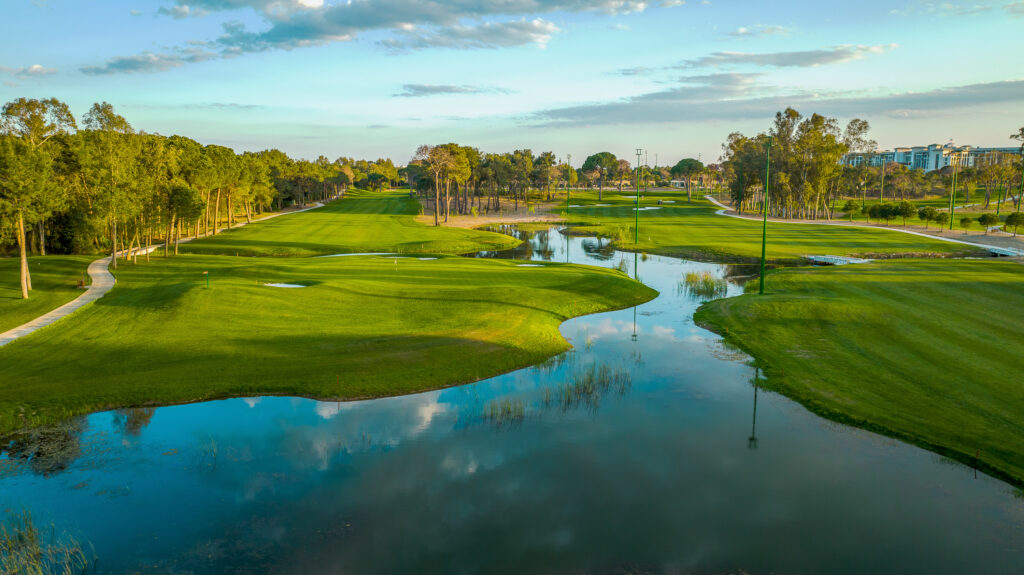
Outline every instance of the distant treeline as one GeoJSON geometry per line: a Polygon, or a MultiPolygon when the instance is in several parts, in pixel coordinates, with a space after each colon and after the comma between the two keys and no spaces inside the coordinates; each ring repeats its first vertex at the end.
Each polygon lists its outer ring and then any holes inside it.
{"type": "MultiPolygon", "coordinates": [[[[954,179],[954,167],[928,172],[892,162],[878,167],[844,165],[840,159],[850,151],[869,157],[877,151],[877,144],[868,138],[869,126],[867,121],[853,118],[843,130],[836,119],[814,114],[806,118],[791,107],[776,114],[775,120],[768,132],[749,137],[737,132],[730,135],[723,147],[722,173],[718,176],[729,188],[733,201],[742,209],[762,209],[766,168],[769,175],[769,211],[773,215],[791,218],[833,218],[840,198],[857,196],[864,204],[869,198],[894,202],[929,195],[950,193],[954,179]],[[770,165],[767,159],[770,140],[770,165]]],[[[1022,170],[1020,156],[992,152],[979,159],[975,166],[956,168],[956,192],[968,198],[980,187],[985,189],[984,206],[988,207],[992,200],[1003,201],[1009,189],[1019,185],[1022,170]]],[[[1024,143],[1024,127],[1012,137],[1024,143]]],[[[1016,209],[1020,208],[1019,194],[1016,198],[1016,209]]]]}

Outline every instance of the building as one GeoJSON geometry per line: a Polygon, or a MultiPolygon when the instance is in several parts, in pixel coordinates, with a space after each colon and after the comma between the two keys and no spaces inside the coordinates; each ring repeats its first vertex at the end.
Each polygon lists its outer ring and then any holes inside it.
{"type": "Polygon", "coordinates": [[[994,152],[1016,156],[1021,155],[1021,149],[1017,147],[985,148],[980,147],[931,144],[927,146],[904,147],[864,154],[846,154],[841,161],[846,165],[855,166],[866,164],[875,167],[890,163],[898,163],[910,169],[921,169],[926,172],[938,170],[955,164],[960,167],[973,167],[982,163],[981,159],[994,152]]]}

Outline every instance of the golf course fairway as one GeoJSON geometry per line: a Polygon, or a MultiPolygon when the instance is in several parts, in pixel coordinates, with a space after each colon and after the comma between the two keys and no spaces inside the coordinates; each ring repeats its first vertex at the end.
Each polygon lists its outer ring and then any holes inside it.
{"type": "Polygon", "coordinates": [[[767,378],[768,386],[831,418],[904,439],[950,455],[1020,484],[1024,478],[1024,336],[1024,266],[1016,262],[975,260],[904,260],[827,268],[789,268],[768,274],[766,295],[751,294],[709,302],[698,311],[694,320],[724,335],[726,340],[754,356],[767,378]]]}

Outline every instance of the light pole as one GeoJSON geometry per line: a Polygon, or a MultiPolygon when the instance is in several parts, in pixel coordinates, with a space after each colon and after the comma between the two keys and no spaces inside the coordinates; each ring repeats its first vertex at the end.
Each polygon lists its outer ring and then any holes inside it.
{"type": "Polygon", "coordinates": [[[566,192],[567,192],[566,199],[566,214],[568,217],[569,211],[570,198],[571,190],[572,169],[571,162],[571,154],[567,154],[567,172],[566,176],[567,180],[566,187],[567,185],[566,192]]]}
{"type": "Polygon", "coordinates": [[[635,245],[638,245],[638,227],[639,207],[640,185],[640,158],[644,151],[638,147],[635,151],[637,158],[636,193],[635,202],[635,245]]]}
{"type": "Polygon", "coordinates": [[[762,242],[762,251],[759,288],[759,295],[764,295],[766,248],[766,230],[769,195],[770,161],[770,151],[773,138],[769,136],[766,143],[766,173],[764,185],[763,219],[762,242]]]}
{"type": "Polygon", "coordinates": [[[950,203],[950,223],[949,228],[952,232],[953,226],[953,222],[955,211],[955,198],[956,190],[957,168],[957,157],[955,151],[952,160],[953,170],[950,203]]]}

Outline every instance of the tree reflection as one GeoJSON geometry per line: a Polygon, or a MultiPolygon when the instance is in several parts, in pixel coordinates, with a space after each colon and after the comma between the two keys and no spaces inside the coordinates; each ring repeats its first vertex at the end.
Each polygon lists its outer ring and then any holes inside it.
{"type": "Polygon", "coordinates": [[[121,428],[126,436],[138,437],[143,429],[149,424],[155,411],[155,408],[126,408],[114,410],[114,422],[115,426],[121,428]]]}

